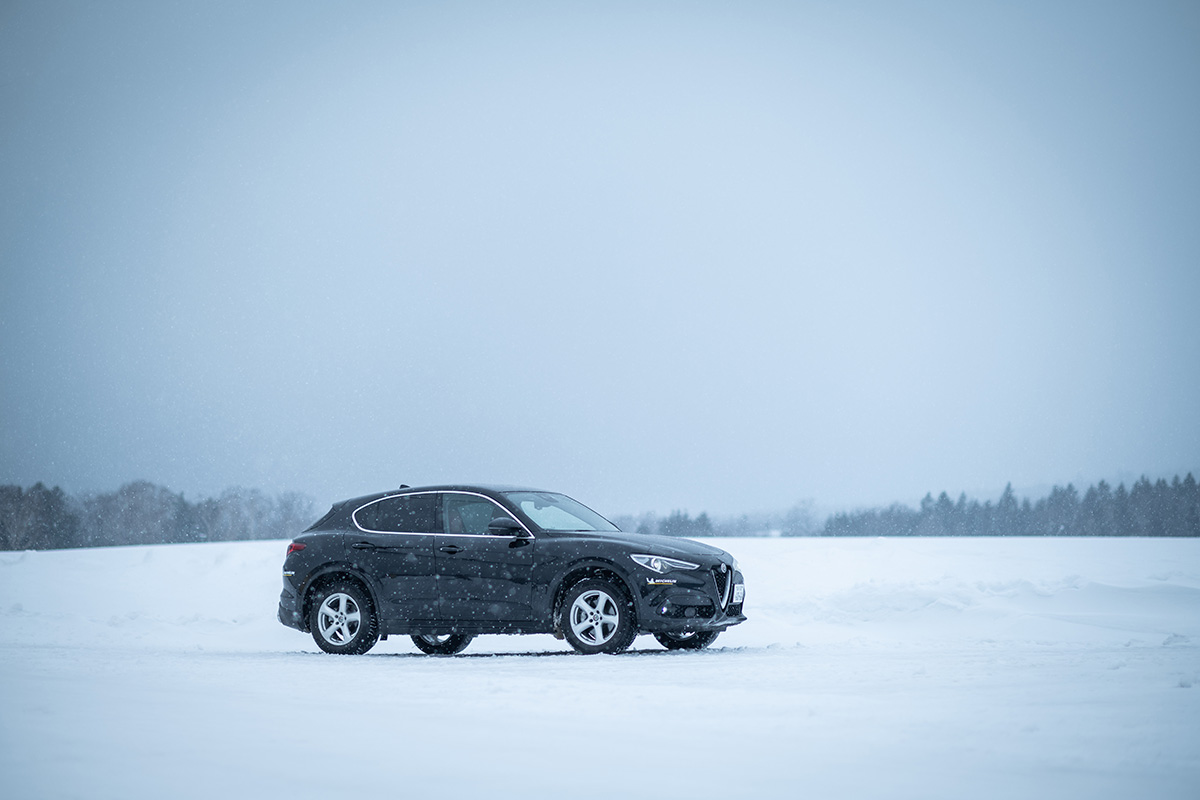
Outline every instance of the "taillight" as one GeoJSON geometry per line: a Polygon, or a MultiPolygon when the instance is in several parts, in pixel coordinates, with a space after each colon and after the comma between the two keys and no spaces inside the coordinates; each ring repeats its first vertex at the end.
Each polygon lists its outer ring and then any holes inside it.
{"type": "Polygon", "coordinates": [[[306,547],[305,543],[293,542],[289,544],[286,555],[285,557],[297,552],[304,550],[306,547]]]}

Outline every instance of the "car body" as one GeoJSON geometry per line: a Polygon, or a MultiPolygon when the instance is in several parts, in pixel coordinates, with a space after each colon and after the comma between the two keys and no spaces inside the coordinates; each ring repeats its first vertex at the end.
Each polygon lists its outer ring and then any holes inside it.
{"type": "Polygon", "coordinates": [[[447,485],[397,489],[342,501],[289,545],[283,568],[283,587],[277,616],[284,625],[312,634],[319,647],[333,653],[362,653],[389,635],[410,635],[421,650],[432,653],[459,653],[474,635],[551,633],[564,638],[579,652],[621,652],[641,633],[653,634],[668,649],[696,649],[707,646],[721,630],[743,622],[744,582],[736,561],[723,550],[688,539],[628,533],[566,495],[521,487],[447,485]]]}

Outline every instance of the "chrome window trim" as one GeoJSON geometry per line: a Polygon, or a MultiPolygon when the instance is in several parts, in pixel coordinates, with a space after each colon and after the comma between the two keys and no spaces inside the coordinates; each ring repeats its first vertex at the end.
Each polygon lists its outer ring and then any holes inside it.
{"type": "Polygon", "coordinates": [[[354,510],[351,514],[351,519],[354,526],[363,533],[401,535],[410,536],[444,536],[495,539],[513,539],[520,538],[537,539],[523,522],[510,511],[499,504],[495,499],[479,493],[459,490],[434,490],[431,491],[407,492],[378,498],[362,505],[354,510]],[[357,519],[357,513],[361,510],[377,503],[399,497],[415,497],[429,494],[438,495],[448,494],[465,495],[482,498],[490,502],[498,508],[507,516],[515,520],[528,535],[524,537],[519,537],[513,534],[477,534],[433,532],[386,531],[364,528],[357,519]]]}

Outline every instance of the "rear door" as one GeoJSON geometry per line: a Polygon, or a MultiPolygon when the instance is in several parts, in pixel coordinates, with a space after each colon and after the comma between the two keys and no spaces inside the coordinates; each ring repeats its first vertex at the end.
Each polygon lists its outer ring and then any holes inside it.
{"type": "Polygon", "coordinates": [[[441,620],[468,622],[515,622],[532,619],[531,580],[535,543],[532,537],[488,534],[488,525],[493,518],[513,516],[496,502],[482,495],[463,492],[446,492],[441,495],[441,516],[443,532],[435,537],[441,620]]]}
{"type": "Polygon", "coordinates": [[[438,513],[438,493],[429,492],[388,497],[363,506],[354,512],[354,521],[358,531],[350,531],[345,538],[347,556],[361,570],[375,579],[379,588],[380,612],[383,618],[411,621],[434,620],[438,613],[438,598],[434,544],[438,513]]]}

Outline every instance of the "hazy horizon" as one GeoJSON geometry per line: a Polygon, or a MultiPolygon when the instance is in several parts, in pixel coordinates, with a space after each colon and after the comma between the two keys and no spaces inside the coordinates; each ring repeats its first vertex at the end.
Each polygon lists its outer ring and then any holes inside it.
{"type": "MultiPolygon", "coordinates": [[[[837,505],[824,503],[815,498],[801,498],[772,506],[715,512],[706,507],[644,508],[640,509],[612,508],[596,509],[613,518],[623,517],[636,518],[649,516],[663,518],[680,511],[694,518],[703,513],[716,520],[732,521],[741,517],[780,516],[793,509],[806,510],[817,523],[834,514],[885,508],[897,503],[916,510],[927,493],[935,499],[945,492],[956,503],[962,495],[971,501],[996,503],[1009,483],[1002,487],[975,491],[949,487],[930,489],[916,497],[837,505]]],[[[1186,470],[1167,474],[1127,473],[1114,478],[1068,480],[1032,486],[1011,486],[1018,501],[1028,500],[1034,502],[1050,495],[1053,489],[1073,486],[1081,496],[1089,488],[1103,481],[1113,490],[1122,485],[1128,490],[1143,477],[1153,484],[1162,479],[1169,484],[1176,478],[1184,479],[1189,474],[1195,479],[1197,470],[1186,470]]],[[[52,489],[58,487],[72,496],[81,497],[114,493],[131,483],[146,482],[167,489],[193,502],[206,498],[218,498],[228,491],[264,491],[262,487],[230,484],[213,491],[191,492],[177,489],[149,478],[135,478],[113,486],[78,489],[40,481],[34,481],[21,485],[27,490],[38,482],[52,489]]],[[[328,505],[347,499],[355,495],[337,496],[316,495],[309,491],[295,490],[314,501],[317,516],[323,513],[328,505]]],[[[365,494],[397,488],[394,484],[362,489],[356,494],[365,494]]],[[[293,490],[279,486],[272,494],[285,494],[293,490]]],[[[559,487],[533,486],[542,489],[559,487]]]]}

